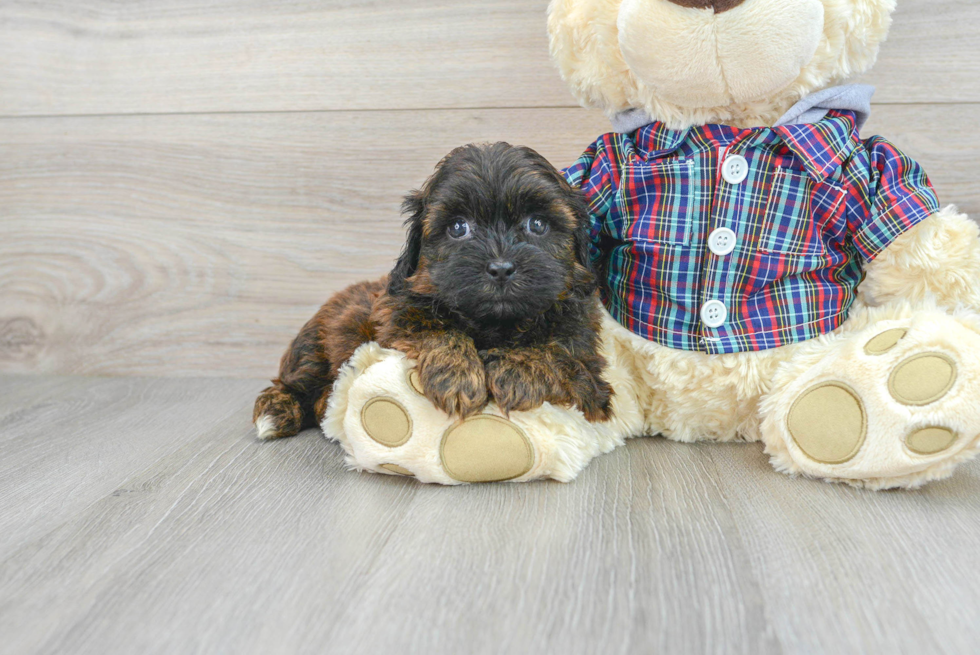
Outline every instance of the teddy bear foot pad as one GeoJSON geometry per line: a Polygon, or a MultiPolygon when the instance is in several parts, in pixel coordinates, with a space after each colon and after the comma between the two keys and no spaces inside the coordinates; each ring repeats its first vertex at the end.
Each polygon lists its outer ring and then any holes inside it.
{"type": "Polygon", "coordinates": [[[980,389],[978,382],[980,336],[973,329],[947,316],[934,315],[913,325],[888,326],[874,325],[849,340],[844,352],[821,361],[788,388],[786,398],[795,397],[781,422],[785,432],[785,457],[775,456],[777,468],[877,488],[910,487],[948,475],[956,464],[975,455],[980,431],[980,414],[974,401],[980,389]]]}

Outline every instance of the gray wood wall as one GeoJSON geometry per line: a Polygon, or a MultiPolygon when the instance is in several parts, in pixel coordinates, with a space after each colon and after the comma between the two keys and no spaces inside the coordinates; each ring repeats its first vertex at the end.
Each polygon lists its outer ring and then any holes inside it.
{"type": "MultiPolygon", "coordinates": [[[[544,0],[322,0],[318,2],[143,0],[133,2],[0,0],[0,371],[125,375],[270,377],[285,346],[323,299],[346,284],[387,271],[402,241],[399,197],[426,177],[442,153],[468,141],[506,140],[535,147],[559,166],[567,164],[607,126],[601,115],[578,108],[548,61],[544,0]]],[[[980,4],[974,0],[900,0],[893,32],[869,81],[878,86],[876,114],[864,132],[885,134],[926,165],[943,200],[980,217],[980,4]]]]}

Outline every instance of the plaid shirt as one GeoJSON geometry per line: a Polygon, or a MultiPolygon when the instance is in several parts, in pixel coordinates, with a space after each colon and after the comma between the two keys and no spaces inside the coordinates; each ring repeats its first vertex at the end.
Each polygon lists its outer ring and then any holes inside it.
{"type": "Polygon", "coordinates": [[[655,122],[628,134],[609,133],[600,137],[565,174],[570,183],[586,192],[592,215],[592,256],[604,278],[603,300],[611,314],[631,331],[662,345],[678,349],[717,353],[763,350],[806,340],[833,330],[844,321],[863,275],[863,266],[903,232],[940,209],[938,200],[922,168],[881,137],[859,140],[853,112],[832,111],[819,123],[748,129],[712,124],[674,132],[655,122]],[[728,181],[723,163],[739,154],[748,164],[748,175],[739,184],[728,181]],[[720,227],[734,231],[734,250],[720,255],[712,236],[720,227]],[[704,319],[705,304],[712,301],[714,315],[704,319]]]}

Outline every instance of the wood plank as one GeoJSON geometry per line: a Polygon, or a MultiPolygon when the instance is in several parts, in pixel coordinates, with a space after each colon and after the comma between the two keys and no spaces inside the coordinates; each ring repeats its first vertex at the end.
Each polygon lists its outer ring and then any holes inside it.
{"type": "Polygon", "coordinates": [[[261,1],[202,3],[196,0],[126,3],[96,2],[6,3],[0,6],[0,70],[5,70],[0,89],[0,115],[19,115],[380,109],[572,105],[571,98],[549,60],[545,20],[546,0],[524,0],[357,2],[340,0],[270,3],[261,1]]]}
{"type": "Polygon", "coordinates": [[[786,652],[972,653],[980,643],[980,554],[975,546],[980,506],[980,462],[959,468],[953,477],[915,492],[870,492],[770,474],[767,459],[757,448],[734,445],[704,446],[715,465],[712,478],[721,487],[760,586],[772,630],[786,652]]]}
{"type": "Polygon", "coordinates": [[[201,436],[201,416],[218,423],[238,414],[250,419],[250,406],[261,385],[255,381],[239,380],[220,383],[200,380],[173,380],[0,377],[0,390],[14,381],[12,393],[19,409],[8,413],[0,405],[0,447],[3,453],[3,473],[0,477],[0,558],[70,519],[94,501],[112,494],[132,492],[118,486],[160,457],[201,436]]]}
{"type": "Polygon", "coordinates": [[[877,86],[875,102],[896,104],[911,103],[960,103],[980,101],[980,39],[976,38],[975,27],[980,21],[980,4],[972,0],[899,0],[888,39],[882,46],[878,61],[870,72],[861,77],[859,81],[877,86]]]}
{"type": "MultiPolygon", "coordinates": [[[[560,165],[568,164],[607,126],[600,114],[574,109],[505,110],[12,119],[0,120],[0,370],[11,372],[256,377],[273,376],[281,353],[300,327],[330,294],[357,280],[380,276],[389,269],[403,241],[398,206],[402,193],[422,182],[440,156],[459,143],[503,139],[532,146],[560,165]]],[[[953,140],[945,126],[971,122],[975,105],[879,107],[867,131],[885,133],[925,165],[945,202],[957,202],[962,210],[980,216],[980,184],[972,170],[980,155],[980,137],[968,129],[953,140]]]]}
{"type": "Polygon", "coordinates": [[[32,411],[38,404],[45,402],[71,388],[74,382],[71,378],[59,376],[25,375],[0,374],[0,425],[4,424],[15,416],[23,413],[32,411]]]}
{"type": "MultiPolygon", "coordinates": [[[[545,24],[546,0],[484,0],[480,1],[406,0],[399,2],[306,1],[285,3],[178,0],[121,3],[101,0],[83,3],[59,1],[0,3],[0,115],[75,115],[79,114],[570,106],[576,106],[549,60],[545,24]]],[[[980,43],[972,29],[980,19],[980,5],[970,0],[902,0],[892,35],[875,70],[865,79],[879,86],[878,102],[980,102],[980,43]]]]}
{"type": "MultiPolygon", "coordinates": [[[[409,479],[344,472],[339,448],[312,431],[275,443],[255,442],[245,412],[218,413],[177,393],[160,393],[171,381],[120,380],[140,402],[108,402],[103,411],[107,423],[124,427],[129,443],[148,442],[140,471],[118,458],[108,461],[103,474],[122,481],[102,488],[97,500],[79,505],[72,494],[94,494],[97,479],[55,490],[46,498],[0,496],[0,516],[23,504],[9,528],[26,529],[58,499],[72,507],[72,516],[0,556],[0,628],[5,652],[231,652],[252,653],[321,652],[658,652],[681,653],[910,652],[973,653],[980,637],[979,606],[980,462],[964,465],[952,479],[917,492],[869,492],[782,476],[771,470],[758,444],[678,444],[659,439],[639,439],[593,462],[574,483],[494,484],[452,488],[420,485],[409,479]],[[154,420],[146,420],[148,400],[189,418],[172,429],[174,449],[161,452],[154,420]]],[[[244,383],[213,380],[196,389],[214,405],[229,408],[242,401],[244,383]]],[[[45,416],[46,436],[63,443],[77,426],[74,414],[65,411],[45,416]]],[[[107,381],[73,381],[80,395],[97,398],[107,381]]],[[[22,427],[3,425],[0,438],[15,444],[22,427]]],[[[0,481],[20,468],[7,457],[0,459],[0,481]]],[[[98,463],[92,450],[77,453],[78,467],[98,463]]],[[[38,468],[39,484],[52,480],[53,468],[38,468]]]]}

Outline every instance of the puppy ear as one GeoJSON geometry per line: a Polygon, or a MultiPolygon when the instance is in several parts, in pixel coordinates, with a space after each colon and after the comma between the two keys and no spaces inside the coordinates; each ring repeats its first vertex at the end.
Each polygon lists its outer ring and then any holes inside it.
{"type": "Polygon", "coordinates": [[[407,241],[396,263],[389,276],[388,293],[396,296],[405,290],[408,278],[415,274],[418,266],[422,244],[423,232],[423,221],[426,209],[425,195],[424,190],[414,191],[405,197],[402,207],[402,212],[409,215],[404,224],[408,227],[407,241]]]}
{"type": "Polygon", "coordinates": [[[581,192],[572,188],[563,181],[567,190],[568,198],[568,206],[576,221],[576,226],[574,232],[574,244],[577,263],[591,273],[595,271],[592,264],[590,251],[592,220],[587,201],[581,192]]]}
{"type": "Polygon", "coordinates": [[[587,221],[577,229],[574,236],[577,262],[589,272],[593,272],[593,266],[591,260],[591,253],[590,249],[591,237],[591,231],[589,223],[587,221]]]}

